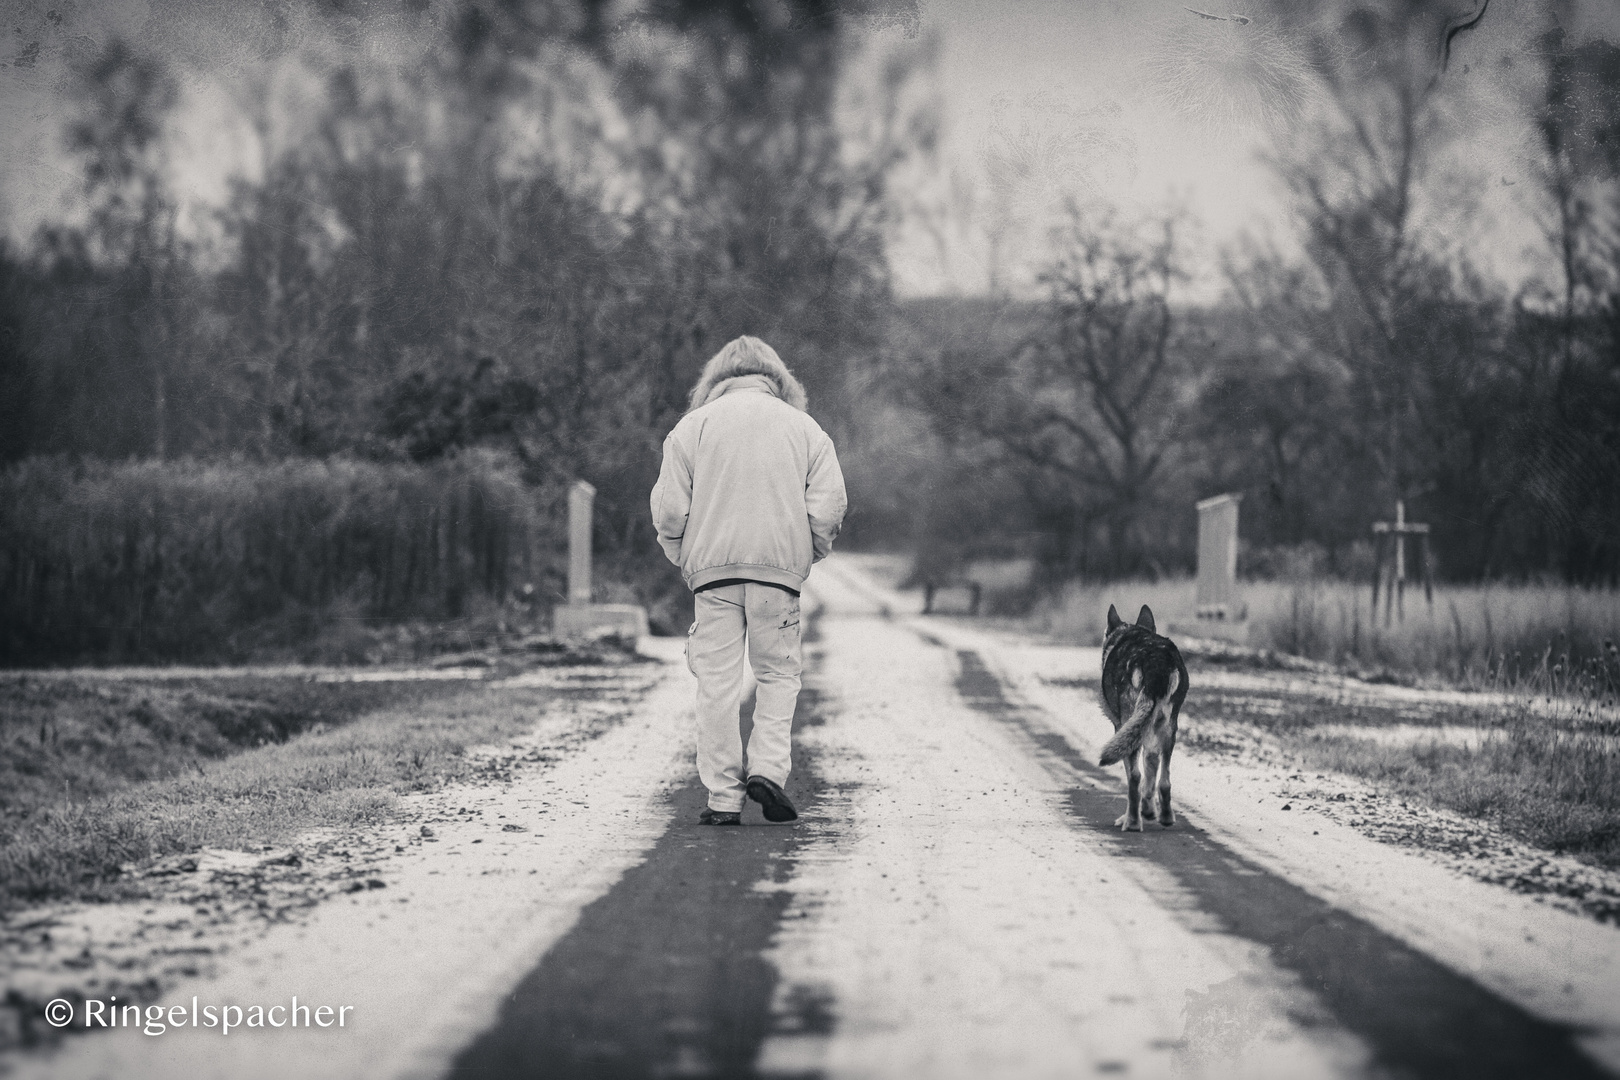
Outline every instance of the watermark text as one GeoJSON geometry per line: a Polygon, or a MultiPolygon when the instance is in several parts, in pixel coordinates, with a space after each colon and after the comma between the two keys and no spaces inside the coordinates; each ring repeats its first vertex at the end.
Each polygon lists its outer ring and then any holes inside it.
{"type": "Polygon", "coordinates": [[[54,1027],[64,1028],[76,1023],[85,1028],[126,1028],[138,1030],[149,1036],[159,1036],[170,1030],[185,1028],[209,1028],[228,1036],[233,1030],[261,1028],[345,1028],[354,1005],[318,1005],[294,996],[291,1001],[269,1005],[203,1004],[194,996],[189,1004],[162,1005],[121,1002],[113,995],[105,999],[87,998],[76,1003],[66,998],[55,999],[44,1008],[45,1020],[54,1027]]]}

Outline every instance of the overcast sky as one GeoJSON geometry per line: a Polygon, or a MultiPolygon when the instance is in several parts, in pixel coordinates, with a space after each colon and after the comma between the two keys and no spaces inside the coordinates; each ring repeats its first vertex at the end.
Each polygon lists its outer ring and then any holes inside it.
{"type": "MultiPolygon", "coordinates": [[[[904,294],[984,290],[992,277],[1013,284],[1044,256],[1044,225],[1058,200],[1073,194],[1145,214],[1175,201],[1201,223],[1196,237],[1203,280],[1194,292],[1209,297],[1218,286],[1212,255],[1244,231],[1286,233],[1282,200],[1256,153],[1289,127],[1308,89],[1293,45],[1268,15],[1270,0],[1208,0],[1215,14],[1241,13],[1249,23],[1203,19],[1175,0],[921,0],[920,33],[938,35],[940,50],[934,85],[945,108],[939,177],[906,180],[917,213],[897,232],[890,250],[897,288],[904,294]]],[[[25,237],[40,219],[67,206],[78,178],[60,152],[66,56],[118,32],[170,59],[187,93],[176,178],[184,198],[218,202],[227,172],[241,167],[247,141],[231,122],[236,98],[251,91],[243,77],[270,51],[333,46],[307,37],[324,31],[307,17],[273,29],[262,5],[183,0],[0,0],[6,15],[0,54],[0,203],[15,237],[25,237]]],[[[1526,179],[1531,142],[1517,106],[1531,67],[1513,63],[1544,24],[1544,0],[1493,0],[1478,28],[1459,37],[1443,91],[1468,132],[1446,167],[1466,198],[1432,222],[1506,280],[1521,277],[1536,236],[1526,179]]],[[[1572,30],[1620,40],[1620,0],[1581,0],[1572,30]]],[[[343,43],[343,49],[401,54],[413,46],[383,22],[371,41],[343,43]]],[[[1304,6],[1330,18],[1331,3],[1304,6]]],[[[1478,0],[1455,0],[1461,14],[1478,0]]]]}
{"type": "MultiPolygon", "coordinates": [[[[1212,254],[1244,231],[1286,233],[1285,207],[1259,153],[1299,119],[1289,114],[1309,92],[1295,51],[1269,15],[1270,3],[1217,0],[1190,6],[1246,16],[1248,23],[1203,19],[1175,0],[923,0],[923,27],[941,37],[939,82],[948,115],[943,160],[976,193],[980,217],[1008,208],[1032,221],[1069,191],[1147,214],[1174,201],[1188,208],[1202,225],[1199,264],[1207,272],[1200,293],[1215,290],[1212,254]],[[1010,189],[991,180],[987,163],[1020,152],[1036,169],[1010,189]]],[[[1542,0],[1492,0],[1477,28],[1457,37],[1443,92],[1466,133],[1440,168],[1469,196],[1453,213],[1436,213],[1432,224],[1504,279],[1517,280],[1525,272],[1525,249],[1538,243],[1528,177],[1533,144],[1519,107],[1533,70],[1519,61],[1546,23],[1542,0]]],[[[1004,280],[1017,275],[1011,260],[1038,252],[1042,231],[1028,228],[1000,259],[959,231],[942,250],[937,230],[907,228],[890,251],[899,288],[906,293],[982,289],[996,261],[1004,280]]],[[[1575,7],[1573,35],[1620,39],[1620,0],[1587,0],[1575,7]]],[[[1318,3],[1303,7],[1329,19],[1335,4],[1318,3]]],[[[1460,15],[1474,10],[1478,0],[1454,0],[1460,15]]]]}

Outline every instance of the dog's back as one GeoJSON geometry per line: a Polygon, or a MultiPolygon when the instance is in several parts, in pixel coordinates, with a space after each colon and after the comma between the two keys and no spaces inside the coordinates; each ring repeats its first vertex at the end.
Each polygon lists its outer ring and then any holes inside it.
{"type": "Polygon", "coordinates": [[[1152,724],[1167,730],[1156,730],[1156,741],[1173,746],[1180,709],[1188,691],[1188,675],[1175,643],[1157,633],[1151,610],[1144,604],[1135,624],[1126,624],[1111,605],[1108,612],[1108,628],[1103,647],[1101,688],[1102,702],[1117,734],[1104,748],[1102,764],[1109,764],[1135,753],[1152,724]],[[1134,709],[1128,711],[1124,708],[1131,690],[1140,690],[1134,709]]]}
{"type": "Polygon", "coordinates": [[[1101,689],[1106,710],[1116,729],[1124,719],[1121,710],[1128,691],[1139,685],[1151,698],[1162,699],[1168,695],[1178,711],[1187,694],[1188,682],[1186,670],[1178,649],[1171,640],[1144,626],[1120,622],[1107,635],[1103,646],[1101,689]],[[1177,676],[1175,691],[1168,690],[1172,673],[1177,676]],[[1141,681],[1137,685],[1132,678],[1135,671],[1141,671],[1141,681]]]}

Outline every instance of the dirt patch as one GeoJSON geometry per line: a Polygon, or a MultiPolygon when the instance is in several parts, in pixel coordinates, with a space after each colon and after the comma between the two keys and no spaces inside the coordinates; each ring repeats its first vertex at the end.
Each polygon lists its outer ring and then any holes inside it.
{"type": "Polygon", "coordinates": [[[206,849],[194,854],[165,858],[129,874],[131,890],[147,894],[144,903],[36,908],[0,922],[0,955],[4,956],[5,995],[0,1007],[0,1051],[52,1043],[83,1031],[82,1027],[52,1028],[43,1021],[45,1003],[61,996],[76,1004],[90,997],[140,1004],[156,1001],[178,979],[210,974],[242,935],[255,935],[271,924],[294,921],[300,912],[336,894],[387,887],[377,873],[388,846],[357,836],[311,835],[302,838],[298,847],[247,852],[206,849]]]}

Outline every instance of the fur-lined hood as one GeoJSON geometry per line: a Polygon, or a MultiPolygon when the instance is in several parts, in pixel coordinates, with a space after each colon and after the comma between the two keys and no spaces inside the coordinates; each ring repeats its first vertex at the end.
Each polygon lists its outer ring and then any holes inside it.
{"type": "Polygon", "coordinates": [[[802,385],[768,347],[758,342],[758,351],[750,355],[729,347],[709,362],[703,376],[690,394],[688,413],[711,403],[732,390],[742,388],[763,389],[801,412],[807,412],[807,395],[802,385]]]}

